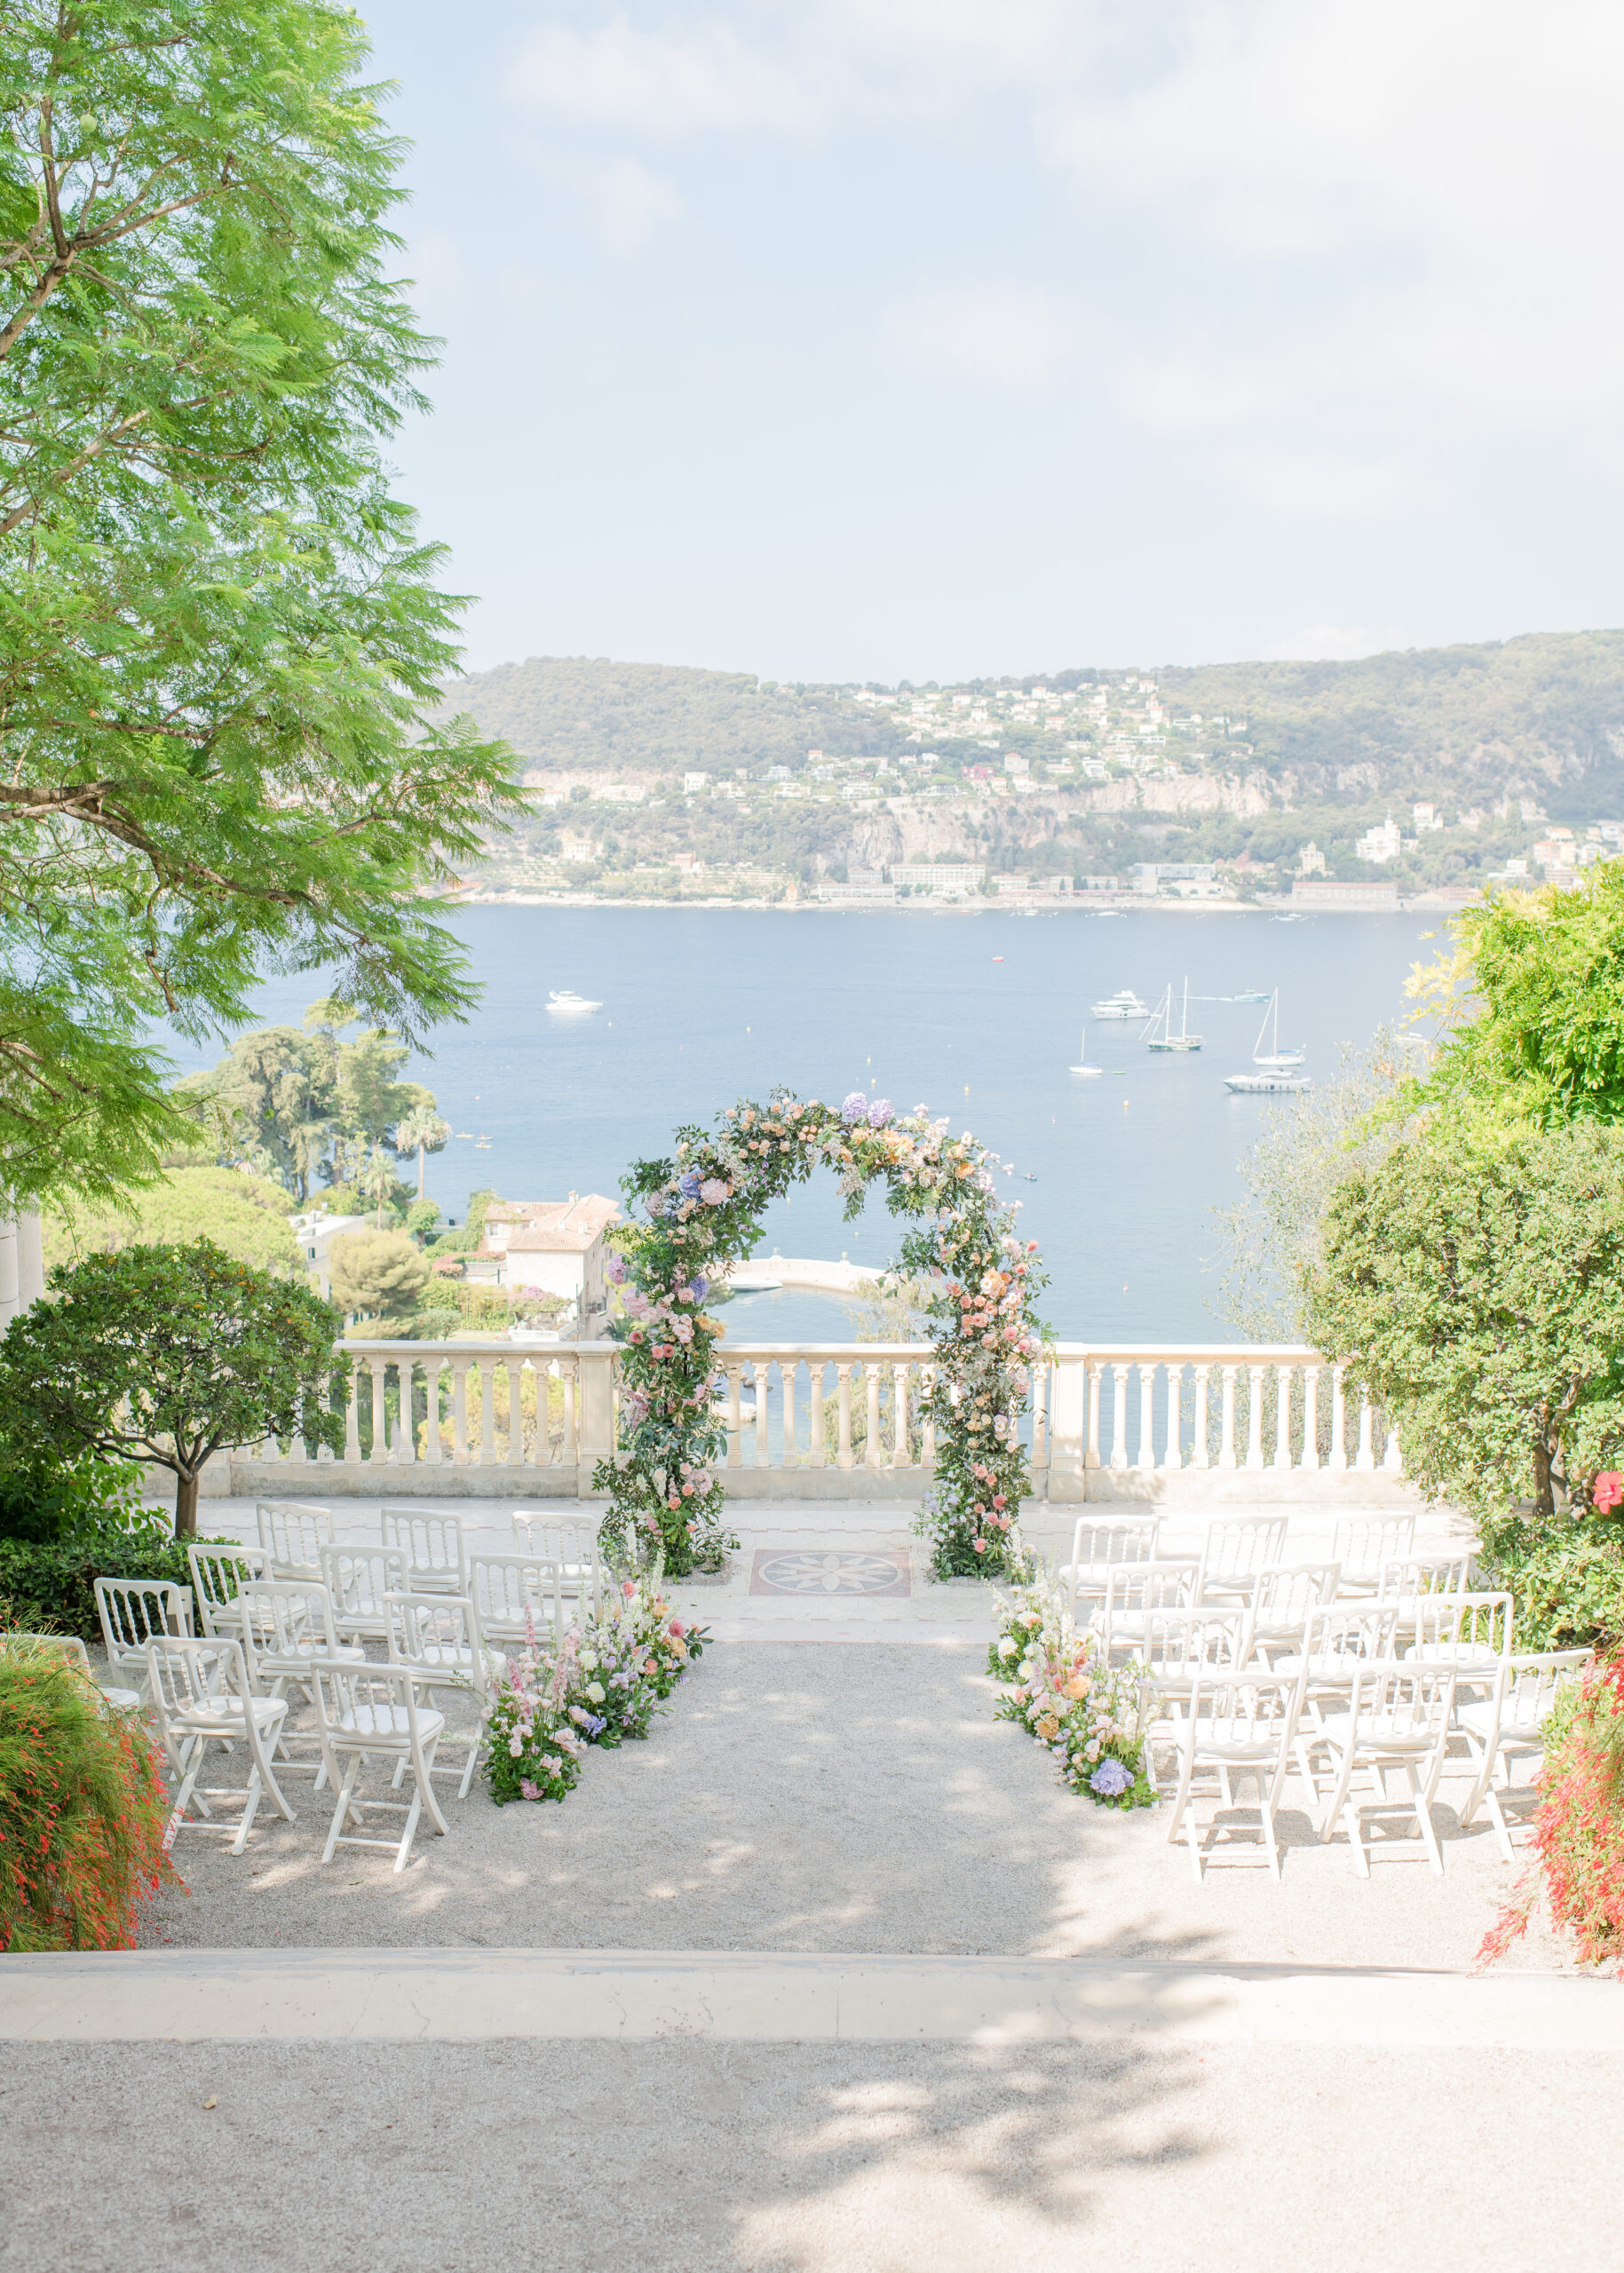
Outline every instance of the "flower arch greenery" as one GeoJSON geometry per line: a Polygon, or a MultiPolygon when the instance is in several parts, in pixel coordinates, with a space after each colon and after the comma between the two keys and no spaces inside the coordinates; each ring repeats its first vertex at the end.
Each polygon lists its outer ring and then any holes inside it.
{"type": "Polygon", "coordinates": [[[633,1220],[616,1234],[609,1272],[622,1295],[621,1450],[596,1469],[594,1485],[612,1497],[605,1530],[624,1550],[661,1554],[670,1574],[718,1565],[729,1545],[718,1468],[727,1442],[713,1406],[717,1349],[726,1329],[704,1306],[724,1270],[755,1250],[764,1207],[824,1163],[839,1174],[849,1220],[860,1211],[869,1185],[883,1181],[891,1213],[920,1221],[902,1239],[900,1263],[931,1287],[926,1307],[937,1358],[934,1381],[922,1406],[936,1430],[937,1472],[921,1518],[938,1575],[1006,1574],[1018,1570],[1016,1514],[1030,1477],[1018,1429],[1043,1334],[1032,1305],[1044,1281],[1034,1244],[1018,1237],[1017,1204],[999,1201],[994,1172],[1003,1164],[967,1132],[955,1137],[923,1106],[898,1119],[888,1102],[853,1092],[838,1109],[775,1089],[767,1105],[744,1101],[725,1112],[712,1132],[693,1125],[677,1130],[674,1159],[638,1161],[622,1181],[633,1220]]]}

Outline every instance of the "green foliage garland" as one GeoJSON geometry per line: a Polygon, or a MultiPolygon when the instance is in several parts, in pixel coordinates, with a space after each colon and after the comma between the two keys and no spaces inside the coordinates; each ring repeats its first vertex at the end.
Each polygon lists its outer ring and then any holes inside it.
{"type": "Polygon", "coordinates": [[[725,1431],[713,1414],[717,1346],[726,1329],[703,1308],[713,1282],[760,1241],[762,1209],[824,1163],[839,1176],[849,1220],[860,1212],[869,1184],[883,1181],[891,1213],[923,1220],[902,1242],[901,1266],[927,1281],[936,1374],[921,1408],[935,1426],[936,1481],[921,1518],[938,1576],[1002,1575],[1011,1569],[1010,1533],[1030,1477],[1018,1429],[1043,1332],[1032,1306],[1044,1281],[1033,1244],[1017,1237],[1015,1204],[1000,1204],[993,1176],[999,1161],[967,1132],[955,1138],[922,1106],[897,1120],[888,1102],[852,1093],[838,1109],[775,1089],[766,1105],[743,1101],[724,1114],[714,1133],[694,1125],[679,1129],[674,1159],[637,1162],[622,1186],[644,1219],[622,1234],[611,1274],[625,1289],[620,1453],[597,1469],[594,1485],[612,1494],[606,1532],[649,1556],[662,1552],[669,1574],[718,1566],[733,1540],[724,1525],[724,1489],[714,1470],[725,1455],[725,1431]]]}

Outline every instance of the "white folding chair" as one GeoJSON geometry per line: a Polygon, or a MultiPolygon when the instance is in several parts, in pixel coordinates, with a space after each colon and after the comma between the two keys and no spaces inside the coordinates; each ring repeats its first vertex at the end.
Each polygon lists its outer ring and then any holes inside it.
{"type": "Polygon", "coordinates": [[[204,1636],[242,1637],[242,1611],[239,1597],[243,1584],[268,1573],[266,1555],[261,1550],[193,1544],[187,1546],[187,1558],[198,1616],[204,1636]]]}
{"type": "Polygon", "coordinates": [[[309,1503],[257,1502],[256,1519],[260,1545],[268,1562],[267,1576],[280,1580],[321,1581],[320,1548],[336,1543],[336,1517],[331,1509],[309,1503]]]}
{"type": "Polygon", "coordinates": [[[1330,1555],[1340,1564],[1339,1594],[1349,1596],[1375,1594],[1383,1565],[1389,1561],[1408,1557],[1413,1554],[1415,1518],[1410,1514],[1363,1516],[1339,1520],[1335,1530],[1330,1555]]]}
{"type": "Polygon", "coordinates": [[[1301,1777],[1316,1807],[1319,1794],[1311,1754],[1321,1742],[1324,1709],[1347,1709],[1356,1673],[1371,1663],[1393,1659],[1397,1604],[1377,1603],[1366,1598],[1345,1602],[1340,1599],[1310,1612],[1299,1648],[1272,1657],[1275,1672],[1303,1675],[1303,1696],[1293,1746],[1301,1777]]]}
{"type": "Polygon", "coordinates": [[[44,1635],[9,1631],[0,1634],[0,1646],[9,1651],[20,1646],[46,1653],[54,1653],[67,1657],[97,1691],[108,1711],[138,1711],[143,1701],[140,1690],[110,1684],[97,1678],[84,1642],[76,1635],[44,1635]]]}
{"type": "Polygon", "coordinates": [[[132,1676],[139,1694],[145,1695],[149,1671],[146,1651],[149,1639],[178,1640],[193,1638],[193,1602],[190,1588],[168,1580],[124,1580],[99,1577],[94,1582],[94,1590],[109,1670],[132,1676]]]}
{"type": "Polygon", "coordinates": [[[321,1861],[328,1864],[340,1844],[393,1849],[397,1874],[405,1868],[424,1808],[442,1836],[448,1829],[432,1787],[434,1754],[445,1729],[444,1715],[419,1701],[409,1667],[318,1664],[313,1668],[325,1751],[346,1763],[321,1861]],[[356,1797],[354,1785],[363,1762],[376,1756],[394,1762],[394,1789],[408,1770],[414,1781],[410,1802],[356,1797]],[[399,1841],[345,1833],[346,1818],[364,1825],[366,1808],[404,1813],[406,1820],[399,1841]]]}
{"type": "Polygon", "coordinates": [[[1154,1560],[1161,1524],[1160,1517],[1097,1519],[1085,1516],[1076,1519],[1069,1561],[1056,1572],[1062,1585],[1069,1588],[1073,1605],[1097,1601],[1103,1595],[1106,1574],[1113,1568],[1154,1560]]]}
{"type": "Polygon", "coordinates": [[[176,1827],[233,1832],[232,1853],[242,1853],[262,1795],[267,1795],[286,1820],[295,1819],[273,1772],[270,1756],[289,1710],[285,1699],[253,1695],[241,1643],[228,1639],[204,1642],[154,1640],[147,1643],[147,1686],[164,1747],[178,1784],[172,1819],[176,1827]],[[209,1744],[218,1742],[228,1749],[245,1742],[250,1768],[245,1787],[202,1786],[199,1781],[209,1744]],[[242,1813],[236,1824],[186,1823],[186,1810],[195,1799],[205,1819],[212,1816],[209,1800],[242,1799],[242,1813]]]}
{"type": "Polygon", "coordinates": [[[1484,1591],[1455,1594],[1426,1594],[1399,1606],[1397,1625],[1400,1655],[1407,1661],[1449,1666],[1455,1671],[1458,1687],[1490,1685],[1499,1679],[1512,1656],[1516,1604],[1510,1593],[1484,1591]],[[1414,1636],[1406,1646],[1406,1634],[1414,1636]]]}
{"type": "Polygon", "coordinates": [[[245,1582],[239,1597],[243,1609],[248,1672],[257,1691],[285,1699],[289,1682],[298,1682],[314,1699],[310,1667],[314,1661],[365,1663],[365,1650],[359,1645],[340,1643],[336,1629],[332,1597],[321,1581],[256,1579],[245,1582]]]}
{"type": "Polygon", "coordinates": [[[1100,1645],[1107,1659],[1113,1650],[1133,1647],[1145,1635],[1146,1618],[1156,1612],[1195,1607],[1200,1572],[1200,1558],[1182,1556],[1113,1566],[1105,1574],[1104,1590],[1090,1616],[1089,1623],[1100,1637],[1100,1645]]]}
{"type": "Polygon", "coordinates": [[[1238,1673],[1246,1661],[1250,1612],[1244,1604],[1152,1611],[1145,1614],[1143,1633],[1134,1646],[1146,1714],[1144,1739],[1154,1781],[1154,1751],[1180,1745],[1188,1702],[1197,1681],[1238,1673]]]}
{"type": "Polygon", "coordinates": [[[466,1558],[462,1520],[458,1516],[424,1511],[408,1505],[385,1505],[381,1510],[382,1542],[406,1553],[411,1591],[417,1593],[438,1593],[459,1596],[466,1594],[466,1558]]]}
{"type": "Polygon", "coordinates": [[[1239,1810],[1231,1793],[1231,1777],[1242,1770],[1255,1776],[1259,1794],[1256,1807],[1261,1841],[1273,1880],[1281,1877],[1274,1820],[1301,1699],[1301,1676],[1247,1670],[1238,1674],[1217,1673],[1194,1683],[1180,1740],[1180,1770],[1168,1834],[1171,1844],[1184,1829],[1194,1877],[1200,1883],[1204,1858],[1215,1845],[1233,1836],[1235,1827],[1222,1818],[1239,1810]],[[1220,1805],[1204,1836],[1198,1838],[1192,1785],[1197,1770],[1217,1771],[1220,1805]]]}
{"type": "Polygon", "coordinates": [[[565,1622],[560,1566],[542,1558],[511,1552],[469,1556],[469,1595],[474,1604],[482,1637],[488,1645],[524,1644],[532,1637],[542,1649],[555,1647],[561,1641],[565,1622]]]}
{"type": "Polygon", "coordinates": [[[1265,1565],[1281,1561],[1288,1525],[1287,1517],[1222,1519],[1208,1525],[1202,1556],[1202,1600],[1248,1599],[1256,1572],[1265,1565]]]}
{"type": "Polygon", "coordinates": [[[324,1547],[321,1551],[321,1574],[332,1599],[335,1629],[341,1639],[350,1642],[384,1641],[387,1630],[383,1599],[387,1593],[408,1591],[408,1561],[404,1549],[347,1544],[342,1547],[324,1547]]]}
{"type": "Polygon", "coordinates": [[[1514,1655],[1504,1660],[1488,1698],[1456,1705],[1455,1719],[1478,1772],[1473,1791],[1460,1817],[1463,1829],[1471,1826],[1480,1806],[1486,1804],[1503,1858],[1510,1864],[1516,1857],[1499,1794],[1512,1788],[1505,1755],[1514,1753],[1543,1755],[1544,1724],[1563,1686],[1580,1678],[1592,1654],[1583,1648],[1560,1651],[1514,1655]]]}
{"type": "Polygon", "coordinates": [[[559,1593],[578,1597],[590,1591],[594,1612],[601,1604],[603,1572],[598,1525],[546,1516],[517,1511],[512,1517],[515,1542],[522,1556],[558,1565],[559,1593]]]}
{"type": "Polygon", "coordinates": [[[1413,1598],[1431,1595],[1461,1595],[1469,1590],[1471,1566],[1477,1548],[1394,1556],[1384,1561],[1379,1572],[1375,1593],[1378,1600],[1406,1603],[1413,1598]]]}
{"type": "Polygon", "coordinates": [[[1264,1564],[1254,1576],[1251,1600],[1250,1648],[1267,1668],[1277,1651],[1290,1649],[1300,1654],[1304,1650],[1307,1628],[1311,1614],[1335,1600],[1340,1567],[1335,1562],[1264,1564]]]}
{"type": "MultiPolygon", "coordinates": [[[[1370,1868],[1362,1834],[1362,1818],[1414,1816],[1432,1871],[1440,1876],[1445,1866],[1430,1818],[1430,1806],[1444,1763],[1454,1702],[1455,1674],[1452,1666],[1374,1660],[1354,1670],[1347,1707],[1324,1714],[1318,1733],[1329,1746],[1335,1761],[1334,1790],[1320,1833],[1321,1842],[1330,1841],[1340,1818],[1346,1825],[1356,1873],[1367,1878],[1370,1868]],[[1392,1767],[1404,1770],[1409,1796],[1396,1803],[1387,1796],[1386,1773],[1392,1767]],[[1352,1780],[1360,1770],[1368,1773],[1375,1798],[1361,1804],[1352,1796],[1352,1780]]],[[[1385,1838],[1371,1850],[1381,1853],[1389,1842],[1385,1838]]]]}
{"type": "MultiPolygon", "coordinates": [[[[436,1689],[449,1688],[470,1694],[479,1708],[479,1719],[467,1743],[457,1797],[466,1798],[483,1738],[485,1715],[493,1701],[495,1686],[505,1677],[508,1661],[503,1651],[485,1646],[472,1598],[389,1593],[384,1599],[390,1662],[408,1667],[421,1691],[432,1698],[436,1689]]],[[[461,1731],[450,1731],[448,1741],[463,1740],[461,1731]]],[[[455,1767],[432,1771],[445,1776],[458,1773],[455,1767]]]]}

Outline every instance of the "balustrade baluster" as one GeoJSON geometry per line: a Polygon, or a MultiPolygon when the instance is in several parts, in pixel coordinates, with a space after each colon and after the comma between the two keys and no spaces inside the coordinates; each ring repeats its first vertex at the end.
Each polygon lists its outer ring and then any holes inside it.
{"type": "Polygon", "coordinates": [[[441,1463],[442,1454],[440,1429],[440,1386],[443,1358],[437,1354],[425,1358],[424,1364],[425,1388],[425,1426],[424,1455],[428,1464],[438,1465],[441,1463]]]}
{"type": "Polygon", "coordinates": [[[1237,1465],[1235,1441],[1236,1398],[1238,1366],[1225,1364],[1222,1368],[1223,1383],[1221,1444],[1218,1464],[1221,1469],[1233,1469],[1237,1465]]]}
{"type": "Polygon", "coordinates": [[[388,1460],[387,1410],[386,1400],[386,1360],[376,1356],[367,1359],[371,1385],[371,1410],[372,1438],[369,1464],[381,1465],[388,1460]]]}
{"type": "Polygon", "coordinates": [[[1396,1427],[1390,1427],[1382,1466],[1387,1472],[1397,1474],[1402,1472],[1402,1460],[1398,1432],[1396,1427]]]}
{"type": "Polygon", "coordinates": [[[1112,1437],[1109,1466],[1113,1471],[1128,1468],[1126,1406],[1129,1368],[1126,1364],[1112,1361],[1113,1386],[1112,1437]]]}
{"type": "Polygon", "coordinates": [[[452,1415],[453,1435],[452,1461],[455,1466],[464,1467],[470,1463],[467,1437],[467,1362],[452,1359],[452,1415]]]}
{"type": "Polygon", "coordinates": [[[349,1377],[350,1392],[345,1404],[345,1446],[344,1457],[347,1462],[359,1464],[360,1458],[360,1430],[359,1427],[360,1385],[363,1361],[354,1357],[345,1360],[345,1370],[349,1377]]]}
{"type": "Polygon", "coordinates": [[[769,1361],[764,1358],[758,1358],[752,1361],[752,1377],[755,1388],[756,1434],[754,1464],[757,1469],[770,1466],[768,1420],[769,1361]]]}
{"type": "Polygon", "coordinates": [[[825,1361],[820,1358],[809,1358],[808,1408],[809,1414],[809,1446],[811,1465],[817,1469],[827,1466],[827,1437],[825,1407],[825,1361]]]}
{"type": "Polygon", "coordinates": [[[880,1437],[880,1368],[875,1361],[865,1358],[863,1363],[867,1431],[864,1466],[873,1469],[882,1465],[880,1437]]]}
{"type": "Polygon", "coordinates": [[[400,1423],[397,1435],[398,1457],[400,1465],[416,1465],[417,1459],[415,1406],[416,1364],[414,1358],[397,1363],[400,1423]]]}
{"type": "Polygon", "coordinates": [[[1246,1465],[1248,1469],[1264,1468],[1265,1464],[1262,1439],[1264,1398],[1263,1389],[1265,1369],[1262,1365],[1248,1367],[1250,1380],[1248,1424],[1248,1446],[1246,1465]]]}
{"type": "Polygon", "coordinates": [[[1100,1466],[1100,1409],[1103,1367],[1098,1364],[1089,1364],[1087,1369],[1087,1392],[1088,1408],[1086,1422],[1085,1469],[1097,1470],[1100,1466]]]}
{"type": "Polygon", "coordinates": [[[1184,1465],[1181,1439],[1183,1366],[1169,1359],[1166,1366],[1167,1396],[1162,1468],[1168,1470],[1181,1470],[1184,1465]]]}
{"type": "Polygon", "coordinates": [[[1194,1366],[1195,1404],[1192,1466],[1204,1470],[1211,1465],[1208,1441],[1208,1390],[1209,1365],[1198,1363],[1194,1366]]]}
{"type": "Polygon", "coordinates": [[[1301,1465],[1304,1470],[1318,1471],[1320,1462],[1318,1446],[1318,1390],[1320,1369],[1313,1365],[1303,1368],[1304,1413],[1301,1465]]]}
{"type": "Polygon", "coordinates": [[[1276,1444],[1272,1467],[1278,1470],[1289,1470],[1292,1465],[1289,1436],[1292,1380],[1295,1368],[1289,1364],[1282,1363],[1275,1366],[1277,1387],[1276,1444]]]}
{"type": "Polygon", "coordinates": [[[1331,1442],[1328,1466],[1334,1471],[1345,1471],[1347,1465],[1345,1432],[1346,1427],[1344,1366],[1338,1364],[1332,1367],[1332,1402],[1331,1442]]]}
{"type": "Polygon", "coordinates": [[[910,1364],[905,1361],[892,1363],[893,1396],[893,1439],[891,1465],[895,1469],[910,1465],[908,1420],[911,1373],[910,1364]]]}
{"type": "Polygon", "coordinates": [[[481,1357],[473,1361],[480,1389],[481,1466],[494,1467],[495,1463],[495,1367],[494,1360],[481,1357]]]}
{"type": "Polygon", "coordinates": [[[1372,1439],[1373,1422],[1372,1408],[1367,1391],[1361,1388],[1358,1447],[1355,1468],[1362,1471],[1372,1470],[1374,1465],[1372,1439]]]}
{"type": "Polygon", "coordinates": [[[741,1364],[733,1363],[726,1366],[728,1394],[726,1412],[727,1449],[725,1458],[728,1468],[735,1469],[742,1465],[741,1431],[742,1427],[741,1395],[743,1370],[741,1364]]]}
{"type": "Polygon", "coordinates": [[[844,1470],[850,1470],[853,1465],[852,1445],[851,1383],[852,1365],[850,1361],[837,1361],[836,1366],[837,1387],[837,1466],[844,1470]]]}
{"type": "Polygon", "coordinates": [[[572,1358],[566,1365],[561,1360],[562,1429],[561,1463],[567,1465],[577,1465],[579,1461],[579,1358],[572,1358]]]}
{"type": "Polygon", "coordinates": [[[786,1467],[796,1464],[796,1379],[799,1361],[793,1353],[780,1353],[780,1370],[782,1413],[782,1462],[786,1467]]]}
{"type": "Polygon", "coordinates": [[[934,1419],[929,1401],[936,1381],[935,1369],[926,1365],[920,1369],[920,1408],[923,1415],[922,1432],[922,1467],[933,1472],[936,1460],[936,1434],[934,1419]]]}
{"type": "Polygon", "coordinates": [[[1139,1391],[1137,1450],[1134,1466],[1139,1471],[1152,1471],[1155,1465],[1153,1438],[1154,1378],[1157,1368],[1155,1362],[1147,1363],[1141,1361],[1137,1366],[1139,1391]]]}

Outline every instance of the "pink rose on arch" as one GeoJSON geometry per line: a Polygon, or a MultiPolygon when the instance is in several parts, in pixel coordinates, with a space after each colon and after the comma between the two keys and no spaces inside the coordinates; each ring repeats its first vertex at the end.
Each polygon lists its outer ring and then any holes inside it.
{"type": "Polygon", "coordinates": [[[720,1179],[711,1178],[701,1184],[699,1196],[707,1205],[718,1206],[724,1203],[730,1195],[730,1186],[720,1179]]]}
{"type": "Polygon", "coordinates": [[[606,1259],[605,1267],[606,1277],[614,1285],[623,1284],[627,1276],[627,1268],[623,1257],[612,1250],[606,1259]]]}
{"type": "Polygon", "coordinates": [[[1602,1511],[1610,1511],[1624,1501],[1624,1474],[1615,1470],[1598,1473],[1593,1486],[1594,1505],[1602,1511]]]}

